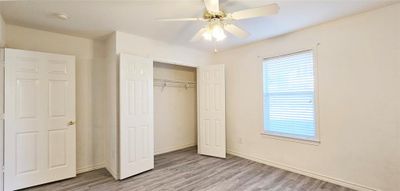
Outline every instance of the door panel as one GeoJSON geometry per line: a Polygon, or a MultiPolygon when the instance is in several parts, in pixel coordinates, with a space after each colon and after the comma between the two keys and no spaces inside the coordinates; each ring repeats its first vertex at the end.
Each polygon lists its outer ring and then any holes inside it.
{"type": "Polygon", "coordinates": [[[37,158],[38,138],[38,133],[36,132],[32,132],[30,133],[18,133],[16,136],[16,169],[17,175],[21,175],[38,170],[37,158]]]}
{"type": "Polygon", "coordinates": [[[224,65],[211,65],[207,66],[198,67],[198,81],[199,85],[198,94],[198,111],[199,109],[198,116],[199,137],[198,150],[199,154],[207,155],[224,158],[226,157],[225,118],[225,88],[224,65]]]}
{"type": "Polygon", "coordinates": [[[120,57],[120,145],[120,180],[154,168],[154,154],[153,111],[153,60],[134,56],[126,54],[121,54],[120,57]]]}
{"type": "Polygon", "coordinates": [[[67,56],[12,49],[6,49],[5,54],[5,64],[6,68],[5,77],[5,101],[5,179],[4,185],[5,190],[15,190],[75,176],[76,175],[75,132],[75,125],[68,122],[75,120],[75,60],[73,56],[67,56]]]}
{"type": "Polygon", "coordinates": [[[67,102],[66,95],[68,87],[67,86],[67,81],[61,80],[50,80],[49,83],[49,107],[50,117],[62,117],[66,115],[66,100],[67,102]]]}
{"type": "Polygon", "coordinates": [[[67,150],[66,151],[67,145],[67,139],[66,141],[67,134],[66,130],[51,130],[53,131],[49,131],[49,168],[53,168],[62,167],[66,165],[67,165],[67,154],[66,156],[67,150]]]}

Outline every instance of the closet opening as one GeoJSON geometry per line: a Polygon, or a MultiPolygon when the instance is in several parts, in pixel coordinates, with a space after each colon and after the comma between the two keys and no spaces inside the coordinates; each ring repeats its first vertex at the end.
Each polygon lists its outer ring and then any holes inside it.
{"type": "Polygon", "coordinates": [[[153,65],[154,105],[154,145],[155,155],[169,152],[197,145],[197,84],[196,67],[191,67],[171,64],[158,62],[154,62],[153,65]]]}

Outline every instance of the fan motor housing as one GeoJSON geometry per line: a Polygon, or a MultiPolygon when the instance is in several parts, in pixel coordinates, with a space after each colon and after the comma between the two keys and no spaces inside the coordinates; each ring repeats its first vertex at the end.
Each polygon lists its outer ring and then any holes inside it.
{"type": "Polygon", "coordinates": [[[220,20],[226,17],[226,16],[225,12],[221,11],[217,13],[211,13],[207,11],[206,11],[203,16],[204,19],[209,20],[218,19],[220,20]]]}

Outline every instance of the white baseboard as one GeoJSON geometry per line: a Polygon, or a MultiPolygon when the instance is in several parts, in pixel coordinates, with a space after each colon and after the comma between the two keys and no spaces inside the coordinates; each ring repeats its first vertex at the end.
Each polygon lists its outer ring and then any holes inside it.
{"type": "Polygon", "coordinates": [[[261,157],[254,155],[245,154],[240,152],[229,149],[227,149],[228,154],[234,155],[254,161],[265,164],[271,166],[289,171],[307,176],[335,184],[339,185],[356,190],[363,191],[380,191],[382,190],[372,188],[354,183],[353,183],[339,179],[332,177],[327,176],[305,170],[299,169],[295,167],[277,162],[266,160],[261,157]]]}
{"type": "Polygon", "coordinates": [[[116,180],[120,179],[117,177],[117,172],[110,168],[108,168],[107,166],[105,167],[108,172],[112,175],[115,180],[116,180]]]}
{"type": "MultiPolygon", "coordinates": [[[[117,173],[111,169],[107,168],[105,164],[103,163],[98,163],[100,164],[91,165],[83,167],[77,168],[77,174],[83,173],[102,168],[106,168],[115,179],[118,179],[116,175],[117,175],[117,173]]],[[[163,148],[155,151],[155,155],[170,152],[177,150],[183,149],[189,147],[195,146],[196,144],[197,143],[193,143],[189,144],[183,145],[178,145],[176,146],[163,148]]]]}
{"type": "Polygon", "coordinates": [[[105,164],[103,163],[99,163],[97,164],[91,165],[83,167],[77,168],[77,174],[78,174],[82,173],[87,172],[98,169],[106,167],[105,166],[105,164]]]}
{"type": "Polygon", "coordinates": [[[196,146],[196,143],[191,143],[189,144],[181,145],[177,145],[169,147],[162,148],[160,149],[156,149],[154,154],[156,155],[170,152],[177,150],[183,149],[189,147],[196,146]]]}

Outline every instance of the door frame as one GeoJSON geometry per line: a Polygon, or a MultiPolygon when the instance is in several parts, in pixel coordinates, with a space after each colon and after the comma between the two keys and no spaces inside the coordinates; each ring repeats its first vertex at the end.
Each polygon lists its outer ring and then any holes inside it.
{"type": "Polygon", "coordinates": [[[5,119],[5,106],[4,108],[5,102],[5,48],[0,48],[0,75],[1,76],[0,81],[0,120],[1,118],[0,125],[0,163],[1,167],[0,178],[0,191],[4,191],[4,139],[5,119]]]}
{"type": "Polygon", "coordinates": [[[199,108],[198,89],[198,83],[197,85],[198,79],[197,73],[198,71],[200,66],[197,65],[185,64],[183,62],[171,60],[166,59],[162,59],[158,58],[159,59],[153,59],[153,64],[157,62],[157,63],[161,63],[166,64],[179,66],[195,68],[196,72],[196,117],[197,115],[196,123],[197,127],[196,128],[196,135],[197,133],[196,140],[196,145],[198,148],[199,136],[199,120],[198,122],[199,117],[198,106],[199,108]]]}
{"type": "MultiPolygon", "coordinates": [[[[155,63],[155,62],[167,64],[180,66],[187,67],[195,68],[196,70],[196,102],[197,122],[197,129],[196,127],[197,138],[196,143],[199,155],[201,152],[201,147],[199,146],[200,136],[200,115],[199,108],[200,104],[199,93],[199,79],[198,72],[201,66],[188,64],[184,64],[183,62],[165,59],[155,59],[157,58],[153,59],[153,63],[155,63]]],[[[226,69],[224,64],[224,83],[225,83],[224,87],[225,87],[224,91],[225,108],[224,115],[225,123],[224,121],[225,131],[225,151],[227,151],[226,144],[226,74],[226,69]]],[[[216,64],[212,64],[210,65],[214,65],[216,64]]]]}

